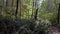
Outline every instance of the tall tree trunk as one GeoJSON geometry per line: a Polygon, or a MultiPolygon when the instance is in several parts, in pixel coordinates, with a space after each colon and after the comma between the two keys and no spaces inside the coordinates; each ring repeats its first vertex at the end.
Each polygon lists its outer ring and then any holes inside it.
{"type": "Polygon", "coordinates": [[[60,14],[60,3],[59,3],[58,14],[58,22],[59,24],[60,14]]]}
{"type": "Polygon", "coordinates": [[[13,8],[14,0],[12,0],[12,5],[11,5],[13,8]]]}
{"type": "Polygon", "coordinates": [[[22,12],[22,8],[23,0],[20,0],[20,20],[21,18],[22,12]]]}
{"type": "Polygon", "coordinates": [[[34,19],[37,20],[38,10],[37,3],[36,5],[37,1],[37,0],[34,1],[34,7],[37,8],[33,10],[37,10],[35,12],[34,19]]]}
{"type": "Polygon", "coordinates": [[[6,0],[6,8],[8,5],[8,0],[6,0]]]}
{"type": "Polygon", "coordinates": [[[35,14],[34,19],[37,20],[38,10],[38,9],[37,7],[35,14]]]}
{"type": "Polygon", "coordinates": [[[3,0],[3,6],[2,10],[2,14],[3,16],[5,11],[6,7],[5,9],[6,5],[6,0],[3,0]]]}
{"type": "Polygon", "coordinates": [[[5,13],[8,13],[8,0],[6,0],[6,5],[4,9],[5,9],[5,13]]]}
{"type": "Polygon", "coordinates": [[[17,19],[18,8],[18,4],[19,0],[17,0],[16,9],[15,15],[17,19]]]}

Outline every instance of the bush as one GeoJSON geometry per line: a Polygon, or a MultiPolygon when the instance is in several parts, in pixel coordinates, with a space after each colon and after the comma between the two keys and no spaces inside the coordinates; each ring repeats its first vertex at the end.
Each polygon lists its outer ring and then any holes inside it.
{"type": "Polygon", "coordinates": [[[21,19],[18,19],[18,18],[14,20],[12,20],[14,19],[8,16],[1,16],[0,14],[0,32],[2,32],[2,31],[6,34],[8,33],[6,32],[13,34],[11,33],[15,34],[19,33],[20,34],[41,34],[39,33],[44,34],[42,33],[47,34],[48,34],[50,29],[50,25],[51,25],[49,21],[48,20],[44,20],[38,21],[39,23],[38,25],[36,21],[36,24],[34,20],[21,19]],[[36,27],[34,26],[39,25],[36,27]]]}
{"type": "Polygon", "coordinates": [[[40,32],[43,32],[41,34],[43,33],[48,34],[49,34],[51,26],[51,24],[47,19],[45,20],[41,20],[36,28],[36,29],[38,33],[37,34],[40,32]]]}

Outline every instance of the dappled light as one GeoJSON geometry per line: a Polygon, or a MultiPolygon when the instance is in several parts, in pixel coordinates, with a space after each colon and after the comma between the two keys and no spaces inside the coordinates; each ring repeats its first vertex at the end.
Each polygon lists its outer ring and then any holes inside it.
{"type": "Polygon", "coordinates": [[[0,0],[0,34],[60,34],[60,0],[0,0]]]}

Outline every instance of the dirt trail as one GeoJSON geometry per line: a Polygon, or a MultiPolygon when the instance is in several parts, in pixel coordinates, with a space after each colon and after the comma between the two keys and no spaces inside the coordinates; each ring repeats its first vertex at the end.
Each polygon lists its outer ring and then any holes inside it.
{"type": "Polygon", "coordinates": [[[53,26],[51,28],[51,33],[49,34],[60,34],[60,32],[58,28],[53,26]]]}

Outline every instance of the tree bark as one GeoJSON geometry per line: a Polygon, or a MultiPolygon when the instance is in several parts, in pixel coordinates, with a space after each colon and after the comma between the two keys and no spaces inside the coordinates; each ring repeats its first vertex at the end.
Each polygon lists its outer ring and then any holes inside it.
{"type": "Polygon", "coordinates": [[[58,14],[58,22],[59,24],[60,14],[60,3],[59,3],[58,14]]]}
{"type": "Polygon", "coordinates": [[[8,0],[6,0],[6,6],[8,6],[8,0]]]}
{"type": "Polygon", "coordinates": [[[16,9],[15,15],[17,19],[18,8],[18,4],[19,0],[17,0],[16,9]]]}
{"type": "Polygon", "coordinates": [[[37,7],[35,14],[34,19],[37,20],[38,10],[38,9],[37,7]]]}

